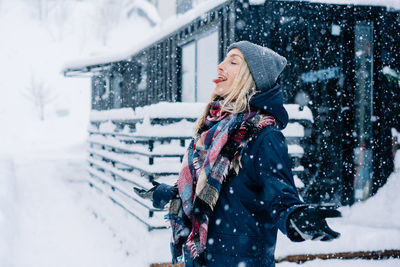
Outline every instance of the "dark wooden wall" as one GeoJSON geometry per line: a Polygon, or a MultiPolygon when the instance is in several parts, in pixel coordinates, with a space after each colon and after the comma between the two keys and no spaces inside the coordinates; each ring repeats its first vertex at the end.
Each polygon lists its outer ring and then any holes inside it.
{"type": "Polygon", "coordinates": [[[400,128],[400,99],[396,99],[398,87],[388,82],[381,72],[383,66],[389,66],[400,71],[400,21],[399,12],[391,12],[381,7],[334,5],[289,1],[266,1],[265,5],[248,5],[248,1],[236,1],[228,2],[210,11],[134,55],[130,60],[116,63],[92,79],[92,107],[99,110],[113,108],[113,95],[108,99],[101,99],[105,89],[105,77],[113,77],[116,72],[122,74],[121,107],[137,107],[164,101],[174,102],[181,101],[181,46],[196,38],[214,26],[218,26],[220,39],[219,50],[219,60],[223,59],[228,45],[234,41],[247,40],[269,47],[288,58],[288,65],[279,79],[287,103],[293,103],[297,94],[301,89],[311,97],[309,105],[314,115],[313,133],[306,146],[306,155],[302,161],[308,175],[305,179],[309,182],[317,179],[316,188],[310,188],[313,202],[340,202],[344,204],[352,203],[354,172],[356,167],[354,161],[354,150],[356,142],[351,134],[355,127],[355,83],[354,30],[356,21],[371,21],[374,26],[374,106],[374,115],[378,119],[374,123],[374,177],[373,194],[383,184],[393,168],[391,149],[390,127],[400,128]],[[306,83],[301,79],[302,74],[335,66],[338,74],[335,78],[306,83]],[[138,84],[146,73],[146,90],[138,90],[138,84]],[[332,24],[339,25],[341,30],[339,35],[330,34],[332,24]]]}

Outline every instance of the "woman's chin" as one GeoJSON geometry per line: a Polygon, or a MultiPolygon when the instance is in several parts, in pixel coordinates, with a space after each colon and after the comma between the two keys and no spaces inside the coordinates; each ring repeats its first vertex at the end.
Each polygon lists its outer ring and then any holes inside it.
{"type": "Polygon", "coordinates": [[[225,93],[224,92],[223,88],[221,88],[217,86],[216,86],[213,91],[214,93],[215,94],[219,96],[221,96],[225,93]]]}

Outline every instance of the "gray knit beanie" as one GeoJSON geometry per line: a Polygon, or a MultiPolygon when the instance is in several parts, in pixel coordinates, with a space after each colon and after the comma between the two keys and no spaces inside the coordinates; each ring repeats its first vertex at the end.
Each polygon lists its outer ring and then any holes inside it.
{"type": "Polygon", "coordinates": [[[256,84],[257,90],[261,91],[265,91],[271,88],[274,84],[285,67],[287,63],[286,58],[280,55],[269,48],[260,46],[255,44],[248,41],[240,41],[231,44],[227,49],[228,53],[232,48],[238,48],[242,52],[249,67],[251,73],[256,84]]]}

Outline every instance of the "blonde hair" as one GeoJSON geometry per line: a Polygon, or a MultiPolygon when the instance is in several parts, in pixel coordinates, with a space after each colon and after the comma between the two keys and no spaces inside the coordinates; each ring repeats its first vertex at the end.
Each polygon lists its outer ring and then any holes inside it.
{"type": "MultiPolygon", "coordinates": [[[[228,95],[225,96],[222,103],[221,109],[228,112],[233,113],[240,113],[245,111],[249,107],[249,103],[250,99],[256,92],[256,85],[252,76],[249,69],[247,62],[243,60],[240,66],[238,74],[233,82],[231,89],[228,95]]],[[[221,97],[213,92],[210,97],[210,100],[201,116],[197,120],[195,124],[194,131],[194,135],[196,135],[200,129],[204,126],[205,120],[209,112],[211,106],[211,102],[221,97]]]]}

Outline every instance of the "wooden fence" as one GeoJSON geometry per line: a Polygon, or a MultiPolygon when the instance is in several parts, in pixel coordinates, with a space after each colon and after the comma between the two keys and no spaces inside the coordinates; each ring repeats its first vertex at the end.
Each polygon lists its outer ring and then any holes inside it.
{"type": "MultiPolygon", "coordinates": [[[[155,180],[169,184],[173,184],[177,179],[184,153],[191,137],[181,133],[178,126],[171,136],[171,131],[180,120],[167,118],[153,118],[149,127],[159,127],[150,135],[144,135],[134,131],[124,131],[126,125],[131,126],[131,119],[125,125],[123,120],[115,120],[116,130],[107,131],[99,127],[101,123],[94,121],[89,132],[88,145],[88,171],[90,175],[88,182],[90,186],[95,188],[117,205],[146,225],[149,231],[166,228],[164,220],[165,211],[153,208],[152,203],[148,200],[141,198],[134,193],[133,186],[149,190],[152,186],[151,182],[155,180]],[[163,130],[168,128],[168,136],[163,130]]],[[[288,128],[285,133],[287,141],[289,153],[292,163],[292,170],[295,177],[300,177],[304,171],[301,161],[304,151],[301,141],[309,134],[306,127],[311,127],[311,122],[300,118],[290,121],[288,128]]]]}

